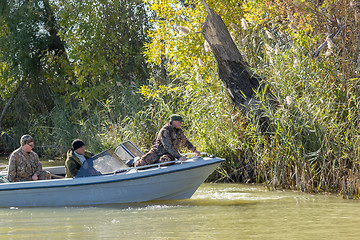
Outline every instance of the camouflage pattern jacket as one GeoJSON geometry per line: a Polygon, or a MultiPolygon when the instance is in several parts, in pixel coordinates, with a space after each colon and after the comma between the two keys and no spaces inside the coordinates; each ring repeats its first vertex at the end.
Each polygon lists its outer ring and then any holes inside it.
{"type": "MultiPolygon", "coordinates": [[[[75,155],[73,150],[71,148],[67,153],[67,157],[65,163],[66,178],[73,178],[78,172],[82,164],[78,157],[75,155]]],[[[85,154],[84,153],[86,159],[87,159],[93,156],[94,154],[91,153],[86,151],[85,154]]]]}
{"type": "Polygon", "coordinates": [[[38,153],[36,153],[32,151],[29,153],[22,151],[21,147],[12,152],[9,159],[8,175],[7,177],[10,182],[28,181],[32,181],[32,177],[35,173],[39,176],[42,171],[42,165],[37,154],[38,153]]]}
{"type": "Polygon", "coordinates": [[[186,137],[182,129],[177,129],[173,127],[170,123],[168,123],[160,129],[159,133],[155,142],[150,151],[150,152],[154,152],[159,156],[161,156],[165,154],[169,154],[175,157],[176,158],[180,158],[181,156],[179,152],[180,145],[185,147],[189,150],[191,151],[195,151],[196,149],[193,145],[186,137]]]}

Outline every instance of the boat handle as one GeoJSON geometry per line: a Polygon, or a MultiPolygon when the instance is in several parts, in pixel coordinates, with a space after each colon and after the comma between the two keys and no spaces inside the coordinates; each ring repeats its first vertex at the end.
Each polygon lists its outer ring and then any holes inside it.
{"type": "MultiPolygon", "coordinates": [[[[186,163],[186,161],[176,160],[172,161],[165,162],[152,164],[150,165],[146,165],[137,167],[125,168],[118,169],[114,171],[113,170],[113,174],[115,174],[122,171],[128,171],[132,169],[136,169],[135,170],[154,167],[159,167],[163,165],[166,165],[170,163],[178,163],[183,164],[181,163],[186,163]]],[[[205,152],[200,152],[200,155],[206,155],[211,158],[214,158],[214,156],[209,154],[205,152]]],[[[192,155],[196,154],[194,153],[185,153],[181,155],[183,156],[192,155]]],[[[198,157],[200,157],[199,155],[198,157]]]]}
{"type": "Polygon", "coordinates": [[[164,162],[160,163],[157,163],[149,165],[140,166],[138,167],[122,168],[118,169],[114,171],[113,170],[113,174],[115,174],[122,171],[128,171],[132,169],[138,170],[139,169],[155,167],[160,167],[161,165],[165,165],[171,163],[182,163],[185,161],[175,160],[173,161],[164,162]]]}
{"type": "MultiPolygon", "coordinates": [[[[204,152],[200,152],[200,155],[206,155],[208,157],[212,157],[214,156],[207,154],[209,153],[204,152]]],[[[197,154],[193,152],[191,153],[185,153],[181,155],[183,156],[193,155],[197,154]]]]}

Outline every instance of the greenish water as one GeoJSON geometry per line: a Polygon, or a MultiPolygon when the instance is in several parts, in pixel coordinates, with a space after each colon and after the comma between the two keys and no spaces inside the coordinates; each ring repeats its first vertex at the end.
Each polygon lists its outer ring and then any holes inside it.
{"type": "Polygon", "coordinates": [[[224,239],[358,239],[358,227],[360,223],[360,201],[350,200],[345,200],[335,196],[315,195],[286,191],[268,191],[262,186],[238,184],[203,184],[190,200],[149,202],[133,204],[125,204],[85,207],[33,208],[0,208],[0,239],[121,239],[224,239]]]}

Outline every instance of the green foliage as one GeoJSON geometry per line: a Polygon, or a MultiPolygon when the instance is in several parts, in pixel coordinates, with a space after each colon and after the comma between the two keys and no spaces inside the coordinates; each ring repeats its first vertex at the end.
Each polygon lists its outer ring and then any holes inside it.
{"type": "MultiPolygon", "coordinates": [[[[0,11],[0,20],[2,23],[0,33],[0,64],[2,67],[0,72],[1,86],[1,99],[0,106],[6,110],[5,106],[9,106],[8,110],[3,112],[0,119],[2,135],[6,139],[4,148],[12,148],[18,145],[18,137],[28,132],[31,119],[38,115],[47,114],[54,106],[54,101],[53,94],[58,92],[63,95],[63,91],[59,91],[63,77],[49,74],[46,69],[54,66],[49,66],[49,58],[63,59],[63,55],[59,53],[63,45],[57,41],[54,25],[53,12],[48,6],[49,2],[46,0],[33,0],[31,1],[2,1],[0,11]]],[[[58,73],[63,70],[58,64],[56,73],[58,73]]]]}
{"type": "Polygon", "coordinates": [[[114,1],[110,2],[98,1],[61,1],[33,0],[31,1],[4,1],[0,9],[0,21],[4,23],[0,29],[0,54],[1,108],[10,103],[10,108],[0,120],[3,140],[2,150],[12,149],[18,145],[18,139],[22,134],[31,133],[39,142],[39,152],[47,154],[62,154],[70,145],[72,139],[80,137],[87,141],[92,148],[97,151],[112,144],[106,141],[103,133],[124,121],[125,116],[135,114],[142,106],[142,100],[136,93],[139,86],[147,81],[148,70],[142,54],[144,43],[148,38],[146,33],[150,26],[145,8],[141,1],[114,1]]]}
{"type": "Polygon", "coordinates": [[[61,36],[64,41],[66,41],[69,57],[72,61],[75,75],[72,81],[78,88],[75,97],[100,100],[106,99],[109,95],[118,97],[123,85],[136,85],[146,80],[147,76],[147,71],[142,54],[144,44],[147,40],[146,30],[150,29],[145,9],[140,0],[134,1],[125,1],[119,0],[110,2],[93,0],[87,1],[59,1],[59,13],[60,23],[62,27],[61,36]]]}

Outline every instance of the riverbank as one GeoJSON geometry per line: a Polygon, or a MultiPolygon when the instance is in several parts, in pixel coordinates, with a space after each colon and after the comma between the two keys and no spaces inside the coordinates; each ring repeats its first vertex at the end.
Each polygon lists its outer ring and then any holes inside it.
{"type": "MultiPolygon", "coordinates": [[[[40,162],[41,162],[43,167],[59,166],[64,165],[65,160],[53,159],[48,159],[40,158],[40,162]]],[[[3,156],[5,155],[1,156],[0,157],[0,164],[8,165],[8,156],[3,156]]],[[[5,168],[0,166],[0,170],[2,170],[5,168]]]]}

